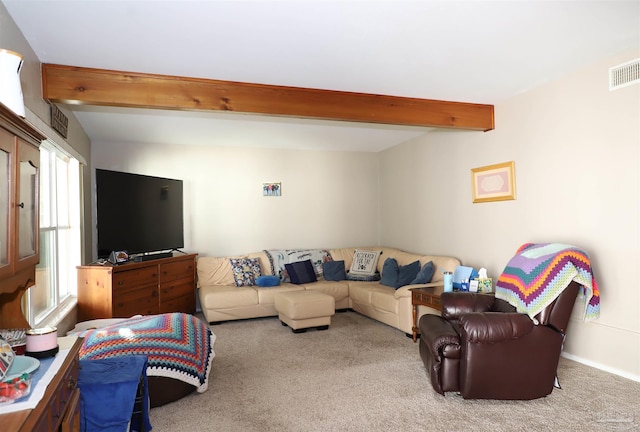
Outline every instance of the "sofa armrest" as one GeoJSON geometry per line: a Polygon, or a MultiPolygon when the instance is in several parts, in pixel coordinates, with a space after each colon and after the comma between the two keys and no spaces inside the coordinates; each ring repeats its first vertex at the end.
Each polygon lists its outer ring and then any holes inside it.
{"type": "Polygon", "coordinates": [[[464,315],[459,318],[462,339],[469,343],[497,343],[520,338],[530,333],[534,327],[534,323],[526,314],[512,313],[486,312],[488,313],[471,313],[464,315]]]}
{"type": "Polygon", "coordinates": [[[395,291],[394,296],[397,299],[404,297],[411,297],[411,290],[415,288],[428,287],[434,287],[443,286],[443,282],[441,281],[439,282],[435,282],[424,284],[419,284],[407,285],[399,288],[395,291]]]}
{"type": "Polygon", "coordinates": [[[446,292],[441,295],[442,314],[443,318],[451,320],[458,320],[462,316],[469,313],[484,312],[489,312],[495,300],[494,296],[474,293],[458,292],[446,292]]]}

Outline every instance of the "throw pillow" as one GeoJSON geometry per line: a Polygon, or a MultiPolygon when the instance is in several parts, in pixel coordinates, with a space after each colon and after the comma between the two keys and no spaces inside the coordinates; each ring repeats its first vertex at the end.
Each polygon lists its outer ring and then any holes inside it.
{"type": "Polygon", "coordinates": [[[303,261],[307,259],[311,260],[317,277],[322,276],[322,266],[323,262],[331,260],[331,256],[327,250],[319,249],[284,249],[280,250],[263,250],[269,262],[271,269],[271,274],[280,276],[281,282],[289,282],[290,280],[285,268],[285,264],[303,261]]]}
{"type": "Polygon", "coordinates": [[[279,285],[280,283],[280,279],[278,276],[272,275],[264,275],[257,278],[256,279],[256,285],[260,286],[261,287],[274,287],[279,285]]]}
{"type": "Polygon", "coordinates": [[[399,267],[399,273],[396,288],[399,288],[403,286],[408,285],[415,279],[420,270],[420,261],[415,261],[407,265],[399,267]]]}
{"type": "Polygon", "coordinates": [[[261,275],[261,268],[259,259],[239,258],[235,259],[231,257],[230,261],[234,278],[235,284],[237,287],[248,286],[254,286],[256,278],[261,275]]]}
{"type": "Polygon", "coordinates": [[[414,280],[410,283],[411,285],[416,284],[425,284],[430,283],[434,275],[435,269],[433,262],[429,260],[422,268],[414,280]]]}
{"type": "Polygon", "coordinates": [[[396,288],[398,283],[399,271],[399,267],[396,259],[389,257],[384,262],[381,275],[380,284],[391,287],[396,288]]]}
{"type": "Polygon", "coordinates": [[[377,270],[377,265],[379,257],[383,251],[360,250],[356,249],[352,263],[349,272],[353,275],[360,275],[371,276],[375,274],[377,270]]]}
{"type": "Polygon", "coordinates": [[[285,268],[291,281],[291,283],[296,284],[301,284],[313,282],[316,282],[317,280],[313,265],[310,260],[306,260],[287,264],[285,264],[285,268]]]}
{"type": "Polygon", "coordinates": [[[338,281],[345,280],[347,276],[346,275],[345,263],[343,259],[338,261],[328,261],[323,263],[323,272],[325,280],[330,281],[338,281]]]}

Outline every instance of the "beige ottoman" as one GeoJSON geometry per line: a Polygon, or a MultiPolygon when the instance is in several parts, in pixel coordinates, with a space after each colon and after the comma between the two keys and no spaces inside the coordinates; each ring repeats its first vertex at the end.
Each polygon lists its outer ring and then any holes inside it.
{"type": "Polygon", "coordinates": [[[315,327],[319,330],[327,330],[331,322],[331,317],[335,312],[335,301],[334,297],[319,292],[311,291],[294,291],[275,294],[274,303],[274,307],[279,314],[279,318],[283,326],[288,325],[294,333],[306,332],[306,329],[315,327]]]}

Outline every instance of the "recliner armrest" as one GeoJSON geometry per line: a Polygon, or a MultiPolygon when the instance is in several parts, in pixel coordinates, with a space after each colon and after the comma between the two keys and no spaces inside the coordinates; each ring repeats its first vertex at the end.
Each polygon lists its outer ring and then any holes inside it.
{"type": "Polygon", "coordinates": [[[460,336],[452,325],[451,323],[436,315],[427,314],[421,318],[421,340],[429,347],[433,354],[439,357],[441,356],[445,347],[451,345],[460,346],[460,336]]]}
{"type": "Polygon", "coordinates": [[[488,312],[486,313],[472,313],[461,316],[459,320],[461,329],[461,339],[469,343],[495,343],[519,338],[525,336],[533,330],[534,323],[527,315],[518,313],[510,313],[488,312]]]}
{"type": "Polygon", "coordinates": [[[449,292],[441,294],[442,317],[449,320],[459,320],[461,316],[469,313],[480,312],[489,312],[495,300],[494,296],[481,294],[461,292],[449,292]]]}

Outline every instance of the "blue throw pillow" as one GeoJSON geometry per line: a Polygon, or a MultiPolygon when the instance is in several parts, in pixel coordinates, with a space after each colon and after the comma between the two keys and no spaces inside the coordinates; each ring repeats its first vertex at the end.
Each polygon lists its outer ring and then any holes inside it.
{"type": "Polygon", "coordinates": [[[435,269],[433,262],[429,260],[422,268],[414,280],[409,284],[426,284],[431,282],[435,269]]]}
{"type": "Polygon", "coordinates": [[[306,260],[287,264],[285,264],[285,268],[289,276],[291,283],[296,284],[301,284],[315,282],[317,281],[317,279],[313,265],[310,260],[306,260]]]}
{"type": "Polygon", "coordinates": [[[383,264],[381,277],[380,284],[391,287],[396,288],[398,283],[399,275],[399,268],[396,258],[388,257],[383,264]]]}
{"type": "Polygon", "coordinates": [[[407,265],[399,267],[398,282],[397,280],[396,288],[399,288],[403,286],[408,285],[415,279],[418,274],[420,270],[420,261],[415,261],[407,265]]]}
{"type": "Polygon", "coordinates": [[[264,276],[259,276],[255,281],[257,286],[264,287],[272,287],[277,286],[280,284],[280,280],[278,276],[272,275],[262,275],[264,276]]]}
{"type": "Polygon", "coordinates": [[[347,276],[346,275],[345,263],[344,260],[339,260],[337,261],[329,261],[322,264],[324,279],[328,281],[337,281],[346,280],[347,276]]]}

